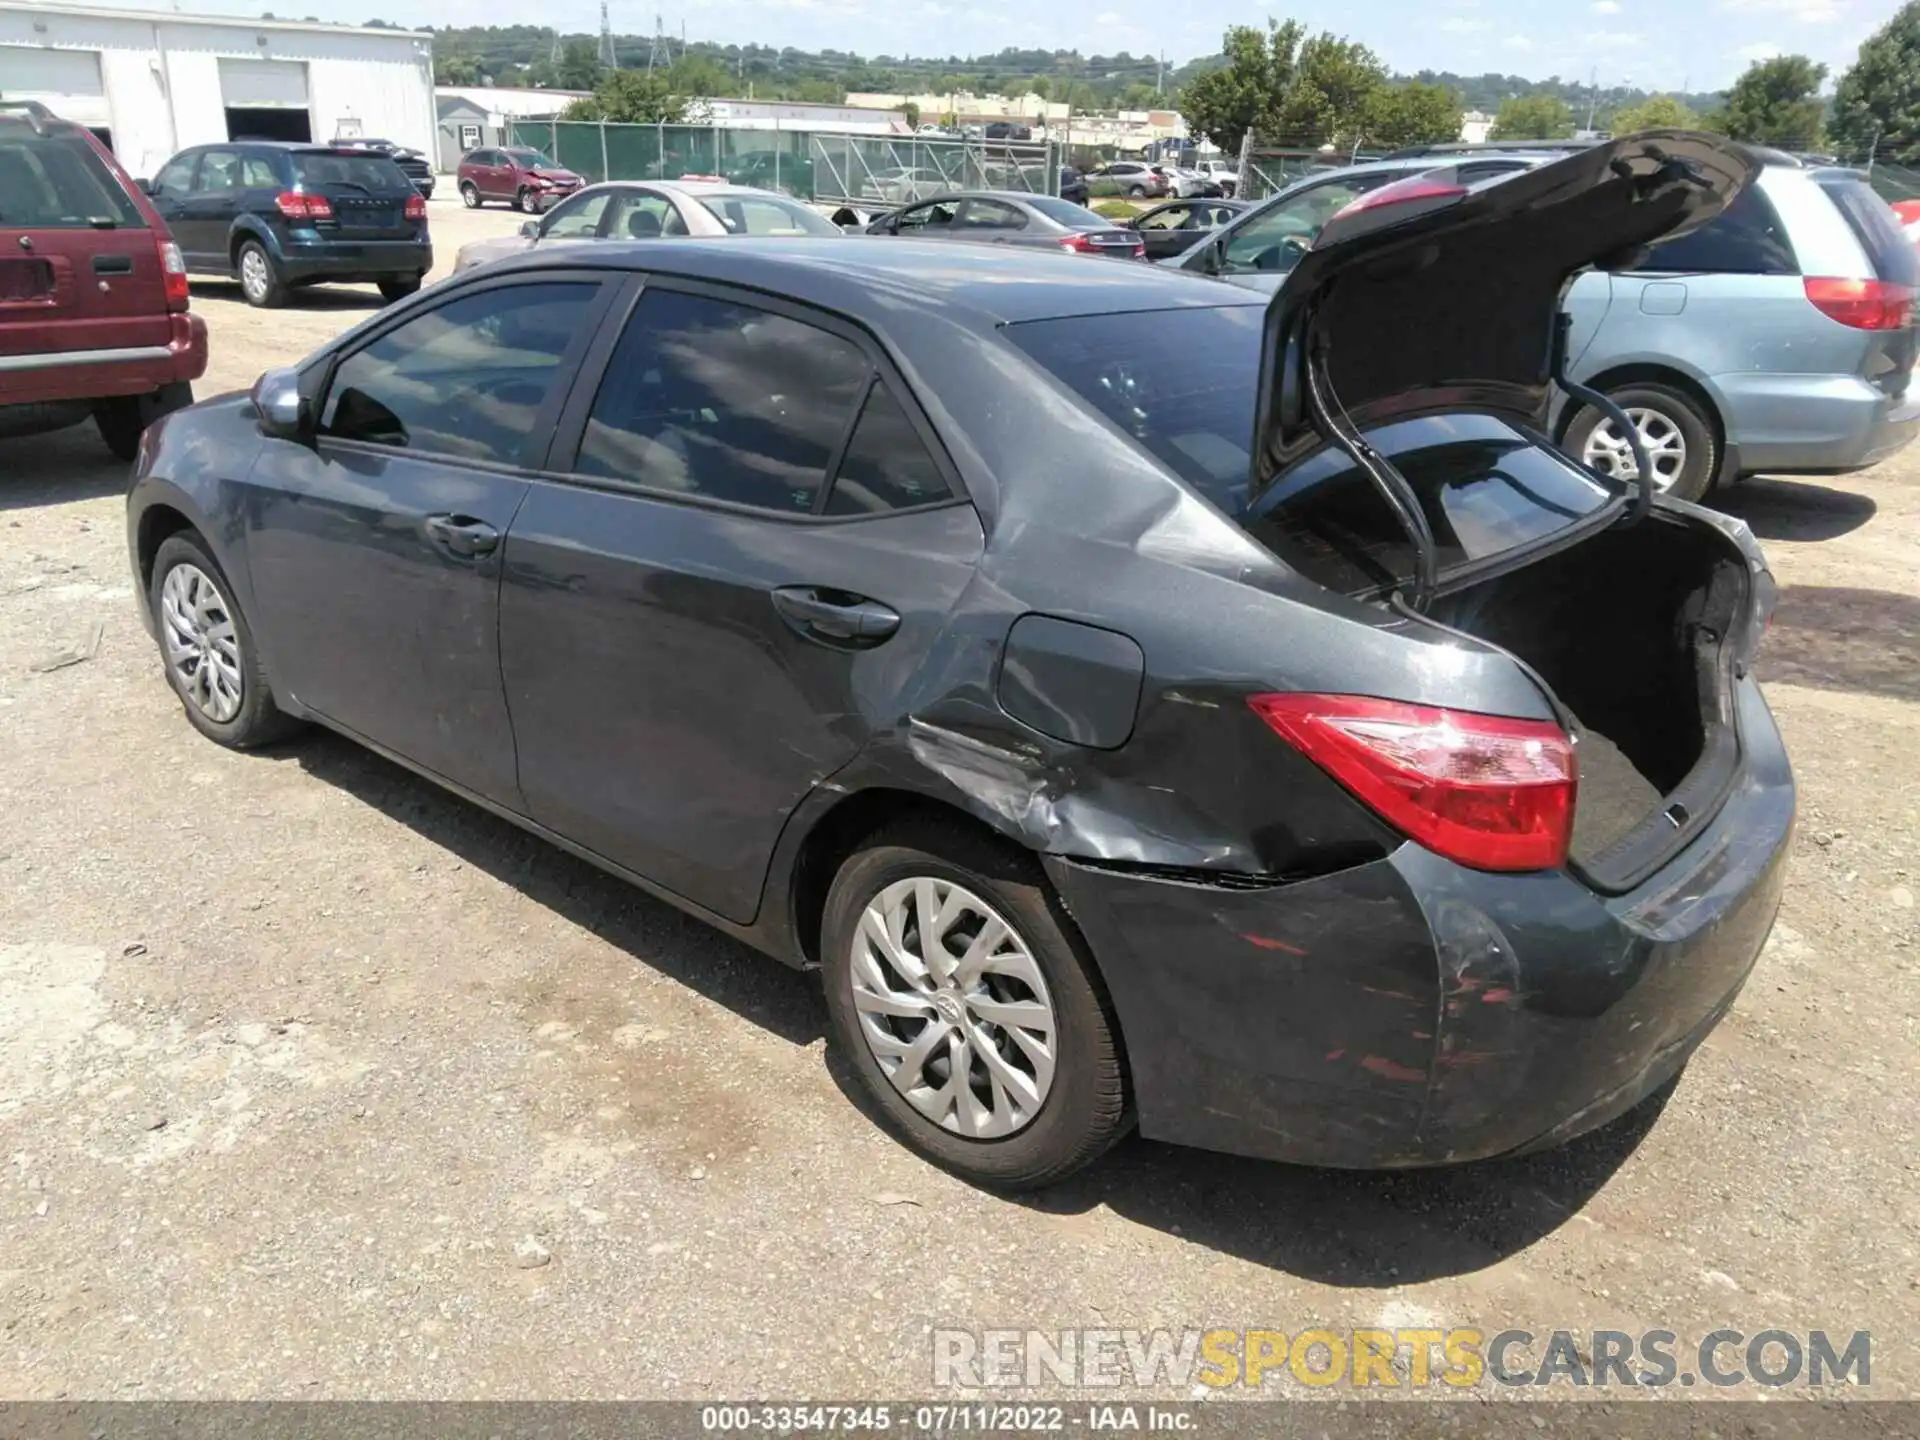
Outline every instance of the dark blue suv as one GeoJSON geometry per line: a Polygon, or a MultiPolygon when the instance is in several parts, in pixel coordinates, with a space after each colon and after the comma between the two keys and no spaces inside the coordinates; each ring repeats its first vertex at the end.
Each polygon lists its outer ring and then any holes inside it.
{"type": "Polygon", "coordinates": [[[267,308],[285,303],[291,290],[318,282],[375,283],[390,301],[415,292],[433,263],[425,200],[392,159],[380,154],[328,146],[258,140],[192,147],[171,158],[153,181],[141,181],[173,233],[190,272],[238,278],[248,303],[267,308]]]}

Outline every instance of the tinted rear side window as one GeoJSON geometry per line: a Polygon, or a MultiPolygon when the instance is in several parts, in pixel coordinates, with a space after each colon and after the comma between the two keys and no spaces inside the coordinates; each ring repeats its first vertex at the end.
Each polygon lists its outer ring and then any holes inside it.
{"type": "Polygon", "coordinates": [[[1239,512],[1246,492],[1264,310],[1257,306],[1223,306],[1158,313],[1081,316],[1008,325],[1002,333],[1045,370],[1050,372],[1229,515],[1239,512]]]}
{"type": "Polygon", "coordinates": [[[1785,228],[1771,203],[1757,185],[1750,184],[1719,217],[1691,233],[1653,247],[1651,255],[1639,268],[1646,271],[1673,271],[1768,275],[1797,275],[1800,269],[1785,228]]]}
{"type": "Polygon", "coordinates": [[[392,160],[384,156],[355,153],[296,152],[292,158],[296,178],[308,188],[336,185],[354,186],[371,192],[411,189],[410,183],[392,160]]]}
{"type": "MultiPolygon", "coordinates": [[[[1446,570],[1541,541],[1609,504],[1616,493],[1545,447],[1544,443],[1488,415],[1454,414],[1409,420],[1371,430],[1367,439],[1394,463],[1416,494],[1435,536],[1437,568],[1446,570]]],[[[1411,578],[1415,567],[1412,543],[1374,487],[1343,453],[1328,449],[1302,461],[1262,496],[1244,523],[1253,536],[1305,576],[1331,588],[1354,594],[1394,586],[1411,578]]]]}
{"type": "Polygon", "coordinates": [[[836,475],[825,511],[830,515],[856,515],[916,507],[952,498],[949,486],[903,408],[884,382],[876,382],[869,394],[836,475]]]}
{"type": "Polygon", "coordinates": [[[1920,258],[1888,205],[1865,181],[1849,177],[1820,180],[1820,189],[1831,198],[1873,263],[1876,274],[1881,280],[1908,286],[1920,286],[1920,258]]]}
{"type": "Polygon", "coordinates": [[[110,170],[79,133],[51,128],[46,136],[37,135],[27,124],[0,123],[0,228],[89,228],[96,220],[127,228],[145,228],[145,220],[110,170]]]}

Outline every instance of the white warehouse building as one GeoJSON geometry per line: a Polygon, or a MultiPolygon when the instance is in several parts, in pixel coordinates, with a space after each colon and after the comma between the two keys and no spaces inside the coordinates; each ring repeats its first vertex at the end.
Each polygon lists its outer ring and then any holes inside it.
{"type": "Polygon", "coordinates": [[[173,152],[190,145],[244,138],[324,141],[347,136],[382,137],[433,155],[436,129],[430,36],[407,31],[0,0],[0,100],[32,99],[96,132],[134,176],[151,176],[173,152]]]}

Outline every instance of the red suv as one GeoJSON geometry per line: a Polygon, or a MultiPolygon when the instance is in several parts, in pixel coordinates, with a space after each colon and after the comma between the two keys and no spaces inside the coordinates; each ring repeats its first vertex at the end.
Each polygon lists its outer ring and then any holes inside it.
{"type": "Polygon", "coordinates": [[[134,459],[141,433],[155,418],[192,403],[191,381],[204,374],[208,357],[206,324],[189,312],[184,260],[162,219],[105,148],[83,126],[58,119],[36,102],[0,101],[0,437],[38,433],[93,418],[110,450],[122,459],[134,459]]]}
{"type": "Polygon", "coordinates": [[[477,208],[488,200],[507,201],[526,213],[542,212],[583,185],[585,177],[559,166],[538,150],[524,147],[479,148],[463,156],[457,171],[457,187],[466,207],[477,208]]]}

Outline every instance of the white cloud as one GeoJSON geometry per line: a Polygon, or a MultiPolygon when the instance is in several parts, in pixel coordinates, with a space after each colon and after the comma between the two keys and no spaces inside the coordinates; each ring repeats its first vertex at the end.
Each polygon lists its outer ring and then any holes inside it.
{"type": "Polygon", "coordinates": [[[1124,17],[1114,11],[1105,11],[1095,17],[1095,24],[1101,26],[1116,26],[1125,23],[1124,17]]]}
{"type": "Polygon", "coordinates": [[[1527,36],[1515,34],[1505,37],[1501,42],[1502,48],[1519,52],[1531,51],[1534,47],[1534,41],[1527,36]]]}
{"type": "Polygon", "coordinates": [[[1589,8],[1594,13],[1604,15],[1620,14],[1622,7],[1616,0],[1596,0],[1589,8]]]}
{"type": "Polygon", "coordinates": [[[1734,52],[1736,58],[1746,63],[1752,63],[1777,57],[1784,53],[1782,47],[1772,41],[1760,41],[1741,47],[1734,52]]]}
{"type": "Polygon", "coordinates": [[[1824,24],[1837,19],[1847,8],[1848,0],[1721,0],[1719,8],[1724,11],[1758,14],[1780,15],[1802,24],[1824,24]]]}
{"type": "Polygon", "coordinates": [[[1616,31],[1591,31],[1581,36],[1581,43],[1589,49],[1612,50],[1636,47],[1642,44],[1645,38],[1640,32],[1616,31]]]}
{"type": "Polygon", "coordinates": [[[1445,19],[1438,28],[1444,33],[1463,34],[1480,33],[1491,29],[1493,24],[1489,21],[1456,16],[1445,19]]]}

